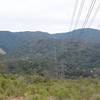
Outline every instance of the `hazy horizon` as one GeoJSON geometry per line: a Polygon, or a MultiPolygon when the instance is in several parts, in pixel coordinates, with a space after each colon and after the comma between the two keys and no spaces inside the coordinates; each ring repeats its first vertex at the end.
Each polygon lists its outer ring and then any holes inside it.
{"type": "MultiPolygon", "coordinates": [[[[52,33],[68,32],[69,30],[72,16],[75,3],[75,0],[0,0],[0,31],[4,30],[9,31],[15,32],[22,31],[42,31],[52,33]]],[[[92,0],[89,0],[85,2],[85,4],[84,9],[83,9],[81,17],[77,28],[81,28],[90,5],[91,1],[92,0]]],[[[100,26],[99,21],[99,17],[100,11],[99,11],[95,20],[93,24],[90,28],[100,29],[99,28],[100,26]]],[[[95,8],[94,8],[92,16],[93,16],[94,12],[97,7],[99,3],[97,0],[96,4],[95,8]]],[[[81,0],[78,1],[80,1],[79,3],[80,5],[81,0]]],[[[88,20],[91,21],[91,20],[92,19],[88,20]]],[[[79,9],[79,4],[78,7],[79,9]]],[[[78,10],[77,11],[78,13],[78,10]]]]}

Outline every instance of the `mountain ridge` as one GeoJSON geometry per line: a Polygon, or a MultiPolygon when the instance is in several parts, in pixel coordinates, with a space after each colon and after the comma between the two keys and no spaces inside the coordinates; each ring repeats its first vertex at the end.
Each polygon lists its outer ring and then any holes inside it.
{"type": "Polygon", "coordinates": [[[91,44],[95,43],[98,44],[100,43],[99,39],[100,41],[100,30],[92,29],[86,28],[88,29],[80,29],[69,32],[61,33],[50,34],[46,32],[37,31],[33,32],[30,31],[18,32],[2,31],[0,31],[0,47],[4,49],[5,51],[10,52],[14,51],[15,49],[15,48],[19,47],[19,45],[23,42],[34,39],[44,39],[48,38],[61,39],[59,40],[63,39],[76,40],[80,41],[80,40],[87,43],[93,43],[91,44]]]}
{"type": "MultiPolygon", "coordinates": [[[[6,67],[5,67],[8,72],[15,73],[39,73],[43,75],[45,74],[50,76],[60,73],[64,73],[66,77],[71,76],[80,76],[80,75],[84,76],[95,75],[96,68],[99,68],[100,64],[100,31],[98,30],[92,29],[79,29],[81,30],[76,30],[69,33],[68,32],[59,34],[51,34],[44,32],[36,31],[38,32],[18,32],[14,34],[13,34],[9,32],[0,32],[0,48],[1,48],[6,52],[7,52],[6,56],[3,57],[1,63],[4,62],[5,62],[6,67]],[[64,72],[62,72],[62,69],[64,69],[64,72]]],[[[100,72],[96,73],[99,74],[99,73],[100,72]]]]}

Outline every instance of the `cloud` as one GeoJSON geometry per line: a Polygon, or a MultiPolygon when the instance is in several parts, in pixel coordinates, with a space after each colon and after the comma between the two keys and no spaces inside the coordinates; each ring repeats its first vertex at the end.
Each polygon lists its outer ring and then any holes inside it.
{"type": "MultiPolygon", "coordinates": [[[[70,25],[71,18],[74,6],[75,0],[0,0],[0,30],[9,30],[13,31],[28,30],[26,31],[33,30],[41,30],[51,32],[55,32],[68,31],[68,28],[70,25]]],[[[91,0],[88,0],[86,4],[85,5],[81,18],[79,25],[80,28],[81,26],[81,25],[83,22],[87,12],[86,12],[89,7],[90,3],[91,0]]],[[[97,20],[96,22],[95,20],[93,28],[94,27],[96,27],[97,20]]]]}

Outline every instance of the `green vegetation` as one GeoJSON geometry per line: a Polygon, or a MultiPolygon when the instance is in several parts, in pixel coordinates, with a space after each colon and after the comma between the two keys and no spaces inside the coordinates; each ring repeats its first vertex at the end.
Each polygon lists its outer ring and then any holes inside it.
{"type": "Polygon", "coordinates": [[[100,30],[91,29],[80,29],[79,30],[71,31],[73,32],[55,34],[51,34],[43,32],[17,32],[12,33],[14,32],[1,31],[0,34],[0,49],[6,52],[6,54],[4,55],[0,55],[0,73],[4,73],[8,74],[8,73],[24,75],[22,74],[37,74],[48,77],[53,78],[71,78],[88,77],[92,76],[90,77],[100,76],[100,30]]]}
{"type": "Polygon", "coordinates": [[[4,55],[0,54],[0,100],[100,100],[100,46],[100,32],[99,30],[89,29],[85,29],[83,33],[83,28],[82,29],[67,33],[55,34],[50,34],[42,32],[18,32],[14,34],[10,32],[0,32],[0,49],[6,52],[6,54],[4,55]],[[82,32],[83,34],[81,35],[82,32]]]}
{"type": "Polygon", "coordinates": [[[56,80],[50,79],[36,75],[30,75],[32,76],[26,75],[22,76],[16,75],[0,75],[0,100],[11,100],[15,99],[20,100],[100,100],[100,79],[94,78],[88,78],[73,80],[70,79],[66,80],[56,80]]]}

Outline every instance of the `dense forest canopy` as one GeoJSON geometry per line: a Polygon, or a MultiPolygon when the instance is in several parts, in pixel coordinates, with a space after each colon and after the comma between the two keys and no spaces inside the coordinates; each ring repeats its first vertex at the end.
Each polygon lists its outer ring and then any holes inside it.
{"type": "Polygon", "coordinates": [[[77,77],[84,76],[82,77],[93,76],[99,76],[100,71],[99,73],[98,69],[100,68],[100,30],[90,29],[81,29],[77,30],[70,32],[55,34],[48,34],[50,33],[35,31],[37,32],[17,32],[13,33],[13,32],[4,31],[0,32],[0,48],[5,52],[5,56],[1,54],[0,59],[0,65],[2,70],[2,65],[4,66],[3,71],[1,70],[2,73],[6,73],[23,74],[32,74],[37,73],[44,76],[54,77],[61,78],[77,77]]]}

